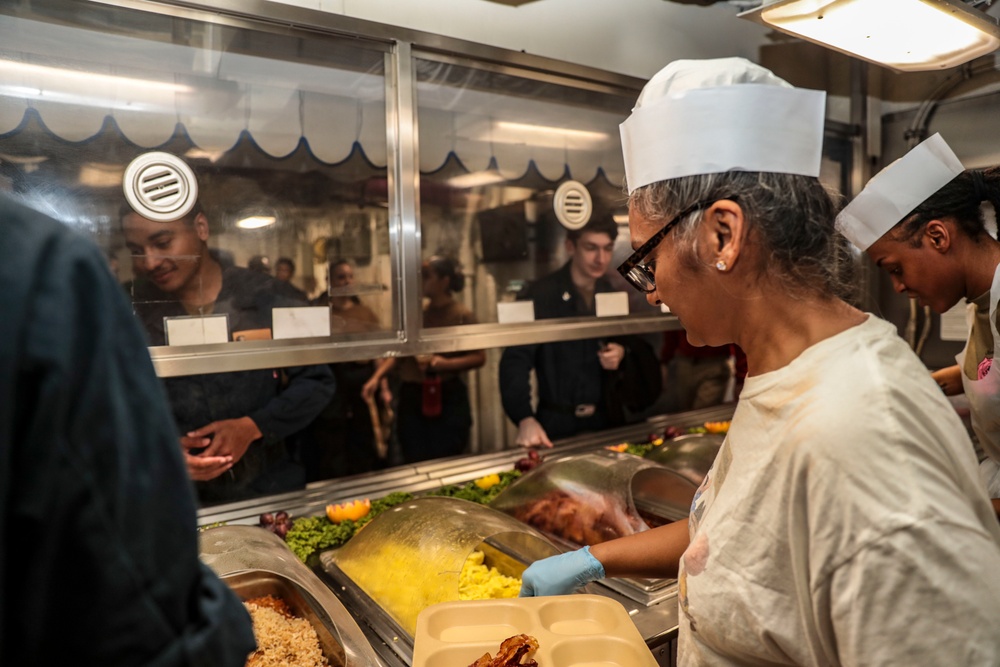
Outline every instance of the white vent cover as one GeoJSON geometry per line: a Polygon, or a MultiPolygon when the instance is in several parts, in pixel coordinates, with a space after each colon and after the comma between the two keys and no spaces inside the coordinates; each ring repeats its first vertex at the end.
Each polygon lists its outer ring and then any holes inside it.
{"type": "Polygon", "coordinates": [[[557,218],[562,225],[568,229],[574,230],[582,228],[590,220],[593,210],[592,198],[584,184],[577,181],[571,180],[563,183],[557,188],[553,200],[553,207],[557,218]]]}
{"type": "Polygon", "coordinates": [[[166,222],[180,219],[189,213],[195,205],[198,194],[197,181],[191,168],[182,160],[174,155],[163,152],[150,152],[141,155],[133,160],[125,170],[123,182],[124,195],[135,212],[147,219],[159,222],[166,222]]]}

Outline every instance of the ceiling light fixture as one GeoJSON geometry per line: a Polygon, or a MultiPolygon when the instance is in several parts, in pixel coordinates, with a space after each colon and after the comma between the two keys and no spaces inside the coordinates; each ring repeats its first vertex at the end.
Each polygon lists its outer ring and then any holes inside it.
{"type": "Polygon", "coordinates": [[[78,179],[81,186],[96,188],[108,188],[113,187],[120,188],[122,185],[125,167],[117,164],[108,164],[89,162],[81,166],[78,179]]]}
{"type": "Polygon", "coordinates": [[[0,95],[60,103],[140,111],[175,111],[175,96],[194,94],[194,89],[190,86],[169,81],[158,81],[41,65],[4,59],[0,59],[0,95]]]}
{"type": "Polygon", "coordinates": [[[275,216],[259,215],[254,215],[243,218],[236,222],[236,226],[243,229],[257,229],[270,226],[275,224],[276,220],[275,216]]]}
{"type": "Polygon", "coordinates": [[[552,126],[506,121],[496,121],[491,132],[483,138],[496,143],[509,144],[526,144],[543,147],[590,149],[601,147],[609,141],[609,135],[605,132],[582,130],[552,126]]]}
{"type": "Polygon", "coordinates": [[[225,150],[218,150],[212,151],[199,148],[190,148],[184,153],[184,157],[191,160],[206,159],[214,164],[216,162],[225,155],[225,150]]]}
{"type": "Polygon", "coordinates": [[[164,81],[158,81],[103,74],[82,70],[73,70],[10,60],[0,59],[0,72],[29,76],[33,84],[41,82],[39,87],[45,88],[47,83],[58,81],[64,82],[73,81],[92,87],[96,85],[121,86],[137,90],[141,89],[179,93],[192,93],[193,89],[187,85],[164,81]]]}
{"type": "Polygon", "coordinates": [[[506,180],[503,175],[496,171],[485,170],[460,175],[452,177],[446,180],[446,184],[452,188],[461,189],[468,189],[500,183],[506,180]]]}
{"type": "Polygon", "coordinates": [[[1000,48],[1000,25],[996,19],[957,0],[769,0],[758,8],[741,13],[741,17],[818,44],[902,72],[936,70],[954,67],[1000,48]]]}

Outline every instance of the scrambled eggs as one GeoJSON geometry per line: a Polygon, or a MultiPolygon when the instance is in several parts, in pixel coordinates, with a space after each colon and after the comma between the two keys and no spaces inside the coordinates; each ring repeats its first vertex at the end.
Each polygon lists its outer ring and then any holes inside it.
{"type": "Polygon", "coordinates": [[[416,545],[394,543],[337,562],[338,566],[381,607],[412,635],[415,631],[416,619],[421,610],[436,603],[472,599],[515,598],[519,594],[521,583],[519,578],[505,576],[495,569],[484,566],[484,553],[476,549],[465,561],[461,570],[446,570],[450,555],[446,550],[429,550],[416,545]],[[458,590],[453,587],[457,576],[458,590]]]}
{"type": "Polygon", "coordinates": [[[484,563],[484,552],[475,549],[467,558],[460,574],[459,585],[459,599],[464,600],[497,599],[502,598],[517,598],[521,587],[521,578],[512,577],[501,574],[495,567],[489,569],[484,563]]]}

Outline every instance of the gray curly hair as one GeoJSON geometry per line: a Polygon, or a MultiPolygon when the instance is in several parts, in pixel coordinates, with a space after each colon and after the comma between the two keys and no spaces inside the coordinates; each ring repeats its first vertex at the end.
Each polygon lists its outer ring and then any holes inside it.
{"type": "MultiPolygon", "coordinates": [[[[851,301],[857,298],[854,276],[857,260],[845,238],[835,230],[834,221],[841,204],[839,195],[834,196],[816,178],[794,174],[731,171],[720,173],[675,178],[638,188],[629,198],[629,205],[650,221],[667,220],[697,202],[724,199],[737,199],[753,232],[752,242],[758,244],[762,250],[756,271],[759,276],[779,281],[790,294],[797,297],[808,295],[835,296],[851,301]]],[[[683,248],[682,261],[686,268],[703,271],[708,269],[697,259],[697,245],[694,221],[698,219],[697,211],[678,223],[674,242],[683,248]]]]}

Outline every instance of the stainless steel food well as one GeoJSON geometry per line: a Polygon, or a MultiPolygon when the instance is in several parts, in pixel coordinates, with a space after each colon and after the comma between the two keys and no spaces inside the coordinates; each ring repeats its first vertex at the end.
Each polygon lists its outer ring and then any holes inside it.
{"type": "Polygon", "coordinates": [[[426,497],[401,504],[377,516],[343,547],[320,554],[321,574],[395,653],[408,662],[412,658],[413,636],[419,612],[433,604],[460,600],[460,575],[467,558],[477,549],[485,554],[484,564],[507,576],[519,577],[528,563],[560,553],[560,549],[538,531],[498,511],[469,501],[446,497],[426,497]]]}
{"type": "Polygon", "coordinates": [[[243,599],[269,594],[281,597],[296,614],[310,621],[317,632],[324,652],[331,665],[338,667],[366,667],[383,664],[353,617],[328,587],[292,553],[281,539],[269,531],[253,526],[232,525],[213,528],[203,531],[200,536],[200,558],[210,567],[243,599]]]}
{"type": "Polygon", "coordinates": [[[284,601],[295,616],[309,621],[317,634],[322,651],[331,667],[347,667],[347,659],[336,630],[330,618],[308,594],[298,585],[283,575],[259,570],[248,570],[221,577],[224,581],[243,601],[264,596],[274,596],[284,601]]]}
{"type": "MultiPolygon", "coordinates": [[[[537,528],[566,551],[637,533],[659,525],[686,518],[697,487],[691,480],[658,464],[633,455],[606,450],[548,458],[545,462],[513,483],[491,502],[491,506],[537,528]]],[[[676,593],[676,579],[615,578],[602,580],[600,584],[646,606],[665,600],[676,593]]]]}
{"type": "Polygon", "coordinates": [[[521,476],[491,502],[490,506],[577,547],[591,545],[643,531],[649,528],[686,517],[697,486],[686,478],[658,464],[633,455],[604,450],[594,452],[551,457],[532,471],[521,476]]]}
{"type": "Polygon", "coordinates": [[[689,479],[699,486],[713,464],[720,448],[725,439],[725,435],[708,433],[698,433],[680,435],[649,451],[645,458],[670,469],[689,479]]]}

